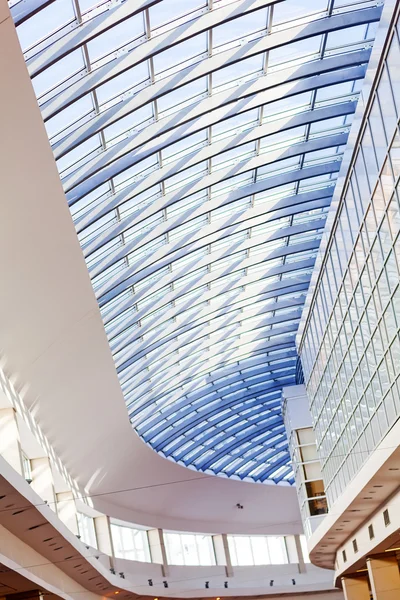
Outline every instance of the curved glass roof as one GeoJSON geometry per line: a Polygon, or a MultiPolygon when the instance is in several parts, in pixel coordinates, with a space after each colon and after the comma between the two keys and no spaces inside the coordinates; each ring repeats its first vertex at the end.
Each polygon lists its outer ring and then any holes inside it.
{"type": "Polygon", "coordinates": [[[281,388],[296,382],[295,337],[320,240],[381,11],[377,2],[336,0],[113,0],[96,4],[91,0],[20,0],[10,6],[101,312],[132,425],[146,443],[163,455],[198,470],[260,481],[293,482],[280,406],[281,388]]]}

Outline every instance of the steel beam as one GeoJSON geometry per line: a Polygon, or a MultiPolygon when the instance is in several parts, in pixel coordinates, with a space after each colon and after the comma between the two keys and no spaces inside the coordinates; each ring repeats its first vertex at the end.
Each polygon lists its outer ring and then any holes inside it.
{"type": "MultiPolygon", "coordinates": [[[[265,359],[259,362],[256,368],[248,369],[239,367],[241,365],[231,366],[230,375],[223,378],[223,381],[219,378],[208,383],[204,378],[199,381],[187,382],[181,391],[177,385],[175,389],[168,387],[168,400],[164,406],[163,415],[173,414],[177,409],[196,402],[196,406],[203,406],[201,398],[214,391],[217,393],[222,389],[226,390],[227,386],[244,382],[251,378],[253,384],[269,375],[269,378],[274,378],[274,374],[279,371],[280,373],[292,371],[295,358],[291,359],[282,359],[282,361],[276,361],[271,365],[265,364],[265,359]],[[179,397],[177,402],[170,406],[171,393],[175,391],[179,397]],[[208,391],[203,393],[203,389],[208,391]]],[[[151,407],[151,400],[145,401],[146,395],[137,394],[144,400],[141,405],[141,409],[151,407]]],[[[161,402],[165,396],[165,391],[154,395],[154,402],[158,400],[161,402]]]]}
{"type": "MultiPolygon", "coordinates": [[[[230,382],[230,377],[234,376],[237,372],[241,372],[251,368],[270,370],[274,367],[277,361],[268,360],[268,355],[262,353],[258,353],[253,356],[251,360],[251,367],[248,366],[246,360],[246,366],[240,364],[241,361],[233,361],[223,368],[218,363],[216,358],[210,365],[210,372],[205,372],[193,373],[193,377],[187,376],[183,379],[179,379],[183,374],[178,366],[172,367],[167,374],[161,373],[159,378],[153,383],[153,379],[150,383],[146,375],[142,376],[142,379],[138,380],[137,389],[141,385],[146,385],[149,387],[145,391],[146,395],[153,385],[156,400],[165,395],[165,388],[171,393],[178,389],[182,385],[182,393],[187,394],[190,390],[190,386],[204,385],[213,384],[214,381],[218,381],[222,378],[226,378],[230,382]],[[162,389],[159,393],[155,390],[162,389]],[[213,375],[208,373],[214,373],[213,375]]],[[[285,367],[294,364],[298,358],[295,350],[284,353],[280,359],[279,363],[285,367]]],[[[133,383],[132,390],[135,385],[135,380],[133,383]]]]}
{"type": "MultiPolygon", "coordinates": [[[[196,427],[195,431],[195,435],[188,437],[183,441],[178,438],[175,442],[171,442],[168,449],[169,454],[174,454],[174,459],[179,461],[191,451],[193,451],[193,447],[181,450],[180,447],[184,445],[188,440],[198,436],[207,431],[207,436],[201,438],[201,443],[204,443],[204,440],[215,438],[218,436],[219,441],[221,438],[221,434],[228,435],[225,431],[225,427],[224,423],[233,410],[236,416],[241,411],[243,411],[244,407],[242,403],[240,403],[228,408],[223,409],[220,420],[212,422],[212,427],[215,427],[215,430],[210,431],[210,423],[206,421],[199,427],[196,427]]],[[[259,410],[261,401],[255,398],[254,400],[246,400],[246,407],[250,407],[254,410],[259,410]]],[[[280,392],[276,392],[272,394],[275,403],[280,403],[280,392]]],[[[235,420],[238,418],[242,419],[244,417],[240,416],[235,418],[235,420]]]]}
{"type": "Polygon", "coordinates": [[[244,324],[251,320],[252,325],[255,328],[279,322],[285,322],[292,319],[298,319],[301,315],[303,304],[298,307],[294,306],[292,311],[285,311],[283,315],[275,315],[272,317],[264,316],[274,312],[269,305],[263,307],[261,302],[261,308],[252,316],[248,315],[244,316],[242,312],[231,315],[229,311],[218,319],[212,319],[198,323],[188,322],[185,327],[177,328],[173,324],[160,333],[157,331],[153,337],[143,342],[138,339],[129,341],[118,353],[114,352],[113,355],[117,367],[125,361],[126,357],[130,356],[141,347],[145,346],[150,351],[172,341],[179,336],[180,339],[192,338],[193,336],[197,339],[210,334],[218,327],[222,328],[230,326],[240,322],[244,324]]]}
{"type": "MultiPolygon", "coordinates": [[[[278,359],[273,360],[269,359],[265,351],[261,350],[257,352],[254,352],[253,359],[258,367],[267,370],[273,370],[275,367],[280,369],[282,364],[284,369],[285,368],[293,365],[296,358],[295,348],[292,348],[284,352],[281,352],[278,359]]],[[[202,381],[207,381],[203,372],[201,376],[195,371],[198,364],[193,366],[193,381],[190,379],[183,380],[181,396],[185,395],[191,392],[196,385],[200,385],[202,381]]],[[[168,389],[168,396],[165,400],[167,405],[172,394],[179,389],[179,382],[173,382],[172,387],[168,386],[168,380],[163,384],[155,388],[155,396],[158,400],[160,396],[165,397],[165,389],[168,389]],[[159,390],[162,388],[161,393],[159,390]]],[[[245,369],[242,365],[243,358],[229,363],[229,371],[226,369],[232,376],[237,372],[241,372],[245,369]]],[[[211,359],[210,372],[213,368],[213,363],[219,368],[218,360],[224,358],[224,355],[218,355],[211,359]]],[[[151,411],[153,403],[148,403],[144,395],[140,405],[151,411]]],[[[136,387],[132,379],[129,379],[130,388],[133,393],[136,392],[136,387]]],[[[151,384],[144,377],[142,384],[146,384],[150,387],[151,384]]],[[[201,385],[208,385],[207,382],[201,385]]]]}
{"type": "MultiPolygon", "coordinates": [[[[264,447],[263,441],[252,441],[251,445],[246,447],[245,455],[243,455],[241,462],[235,467],[235,471],[240,471],[240,478],[245,479],[248,475],[248,473],[257,467],[253,464],[247,467],[246,471],[242,471],[242,467],[252,460],[257,462],[266,460],[264,456],[268,450],[272,448],[275,450],[275,454],[282,449],[285,450],[289,447],[287,441],[283,445],[284,435],[280,440],[276,440],[264,447]],[[263,446],[262,448],[258,448],[259,444],[263,446]],[[279,449],[275,447],[279,445],[279,449]]],[[[232,471],[227,473],[228,476],[234,473],[232,471]]]]}
{"type": "MultiPolygon", "coordinates": [[[[298,277],[293,280],[289,282],[285,280],[277,283],[283,290],[285,286],[288,291],[294,290],[294,288],[298,289],[298,286],[301,285],[301,289],[307,289],[307,284],[308,286],[310,279],[310,275],[304,276],[298,277]]],[[[141,369],[148,368],[156,359],[151,357],[145,360],[145,364],[141,361],[137,362],[134,368],[129,372],[130,376],[136,374],[136,369],[140,370],[141,369]]],[[[167,359],[164,364],[164,368],[168,368],[170,365],[170,361],[171,360],[167,359]]],[[[190,364],[191,367],[197,363],[197,358],[193,357],[193,358],[190,364]]],[[[175,363],[176,357],[171,358],[173,364],[175,363]]],[[[179,359],[181,360],[185,359],[185,356],[183,356],[179,359]]],[[[276,292],[271,291],[271,295],[275,293],[276,295],[276,292]]]]}
{"type": "MultiPolygon", "coordinates": [[[[323,58],[300,66],[286,68],[235,87],[198,101],[174,114],[148,125],[144,130],[131,135],[131,141],[117,144],[122,151],[133,153],[137,160],[143,160],[154,152],[154,142],[161,149],[165,148],[177,141],[205,129],[215,123],[266,104],[270,104],[284,97],[289,97],[313,89],[317,89],[338,83],[363,78],[370,55],[370,50],[366,49],[347,54],[323,58]]],[[[62,136],[62,132],[53,137],[60,138],[51,145],[57,160],[91,137],[138,109],[136,96],[128,100],[124,100],[96,115],[66,136],[62,136]]],[[[109,163],[101,158],[102,166],[109,163]]]]}
{"type": "MultiPolygon", "coordinates": [[[[275,188],[302,180],[329,174],[337,173],[340,168],[340,163],[333,161],[325,164],[311,167],[303,168],[299,170],[272,176],[252,184],[238,188],[220,196],[218,206],[225,205],[236,201],[248,196],[268,191],[275,188]]],[[[114,207],[107,202],[101,204],[81,217],[76,219],[75,224],[79,234],[86,228],[92,225],[106,214],[114,210],[118,204],[119,199],[114,207]]],[[[182,199],[179,194],[171,194],[167,196],[158,198],[149,206],[143,209],[143,220],[170,206],[182,199]]],[[[130,198],[125,198],[124,202],[128,200],[130,198]]]]}
{"type": "MultiPolygon", "coordinates": [[[[259,353],[272,352],[279,350],[293,350],[295,347],[295,329],[282,334],[282,338],[278,340],[260,339],[247,340],[239,346],[234,346],[230,343],[225,343],[221,349],[220,344],[214,345],[209,353],[210,358],[221,356],[226,359],[231,357],[236,358],[239,352],[250,354],[255,354],[259,353]]],[[[151,364],[155,362],[154,370],[160,364],[150,358],[142,361],[142,365],[135,364],[136,369],[145,368],[147,363],[151,364]]],[[[171,364],[176,364],[176,357],[171,357],[164,362],[166,363],[164,368],[168,368],[171,364]]],[[[132,394],[126,396],[126,401],[129,408],[135,389],[132,394]]],[[[190,362],[193,353],[189,353],[184,356],[180,360],[186,359],[190,362]]],[[[204,350],[204,345],[199,348],[199,353],[204,350]]]]}
{"type": "MultiPolygon", "coordinates": [[[[204,383],[201,379],[197,383],[188,384],[184,390],[179,391],[178,386],[171,389],[168,386],[168,394],[167,398],[160,388],[155,390],[155,396],[159,401],[157,408],[157,412],[162,406],[164,409],[163,413],[169,411],[165,407],[173,403],[172,413],[176,410],[175,405],[179,406],[183,408],[192,404],[195,397],[197,405],[202,406],[201,398],[206,397],[205,404],[209,401],[210,394],[219,394],[220,389],[233,385],[245,388],[249,383],[247,380],[251,379],[252,385],[267,379],[274,379],[276,375],[283,376],[295,374],[295,369],[294,358],[290,361],[282,361],[282,363],[277,363],[269,367],[261,364],[258,368],[250,373],[246,373],[238,364],[235,369],[232,369],[232,375],[226,383],[217,385],[209,384],[204,383]],[[161,402],[165,397],[165,403],[161,402]]],[[[139,389],[137,392],[137,396],[140,400],[141,411],[148,408],[154,407],[151,392],[141,396],[139,389]]],[[[221,397],[225,395],[221,391],[221,397]]]]}
{"type": "MultiPolygon", "coordinates": [[[[278,435],[282,434],[282,439],[284,439],[284,433],[285,433],[282,415],[280,414],[271,419],[274,428],[277,425],[281,425],[279,433],[271,430],[271,426],[268,422],[247,434],[238,435],[236,439],[217,451],[214,456],[209,457],[202,463],[201,468],[204,470],[212,467],[212,465],[225,455],[240,447],[244,443],[248,441],[255,436],[260,435],[260,433],[271,431],[271,434],[267,437],[266,441],[270,440],[278,435]]],[[[268,448],[279,442],[274,441],[264,447],[268,448]]],[[[231,455],[231,461],[237,457],[231,455]]]]}
{"type": "MultiPolygon", "coordinates": [[[[59,60],[125,20],[160,2],[162,0],[124,0],[126,1],[81,24],[47,48],[26,62],[30,76],[34,77],[59,60]]],[[[179,43],[219,25],[223,24],[264,7],[274,4],[283,0],[240,0],[225,7],[208,12],[166,32],[155,36],[144,42],[130,52],[130,62],[136,65],[179,43]]],[[[110,61],[115,69],[118,64],[124,70],[126,56],[121,56],[110,61]]]]}
{"type": "MultiPolygon", "coordinates": [[[[240,371],[244,368],[243,363],[247,364],[249,360],[249,356],[245,357],[242,355],[234,356],[232,360],[224,361],[225,355],[216,353],[209,361],[206,368],[202,367],[206,361],[198,362],[193,365],[192,369],[194,377],[201,380],[200,374],[205,377],[209,365],[211,372],[213,368],[220,370],[222,365],[228,372],[240,371]]],[[[280,351],[278,356],[274,358],[274,353],[270,349],[269,353],[263,348],[254,351],[250,358],[257,364],[263,365],[267,369],[271,368],[276,364],[280,364],[281,360],[285,365],[287,361],[293,361],[297,355],[294,347],[289,347],[284,351],[280,351]]],[[[191,371],[188,369],[183,369],[184,372],[189,372],[188,376],[183,381],[182,385],[187,387],[191,382],[189,378],[191,371]]],[[[169,394],[172,394],[178,386],[170,388],[169,394]]],[[[132,392],[131,397],[135,391],[134,384],[131,387],[132,392]]],[[[169,389],[167,380],[164,389],[169,389]]],[[[173,365],[173,368],[178,369],[177,365],[173,365]]],[[[182,373],[177,372],[182,378],[182,373]]],[[[131,384],[132,379],[129,379],[129,384],[131,384]]],[[[146,382],[145,377],[142,381],[146,382]]],[[[188,393],[186,389],[185,393],[188,393]]],[[[167,402],[167,398],[164,400],[167,402]]]]}
{"type": "MultiPolygon", "coordinates": [[[[147,410],[147,405],[145,412],[141,407],[137,409],[135,422],[135,426],[140,434],[144,433],[151,428],[153,436],[162,430],[165,423],[164,410],[162,414],[158,408],[152,412],[147,410]],[[156,418],[149,422],[149,413],[156,418]]],[[[169,415],[171,422],[177,421],[194,412],[205,407],[212,406],[215,401],[223,400],[228,394],[222,395],[211,395],[209,391],[203,394],[204,398],[204,402],[197,402],[196,407],[189,403],[184,404],[183,400],[177,403],[170,412],[169,415]],[[175,420],[175,414],[178,413],[175,420]]],[[[280,400],[275,401],[276,406],[270,405],[260,400],[254,400],[259,409],[272,411],[275,407],[280,413],[280,400]]],[[[247,388],[246,384],[238,380],[235,387],[234,392],[244,392],[247,388]]],[[[259,383],[264,384],[274,381],[274,377],[260,376],[259,383]]],[[[288,371],[287,373],[280,375],[280,378],[289,376],[293,377],[293,372],[288,371]]],[[[239,412],[248,408],[247,404],[236,410],[239,412]]],[[[209,435],[210,439],[215,434],[214,430],[209,435]]],[[[230,427],[234,425],[234,421],[230,421],[230,427]]],[[[220,418],[224,420],[228,417],[226,415],[220,418]]],[[[217,422],[213,420],[213,425],[217,426],[217,422]]],[[[230,417],[233,414],[230,407],[230,417]]],[[[246,413],[247,417],[251,413],[246,413]]],[[[201,432],[196,431],[196,435],[201,432]]],[[[207,424],[209,429],[210,423],[207,424]]]]}
{"type": "MultiPolygon", "coordinates": [[[[141,106],[167,93],[223,68],[259,54],[299,41],[360,25],[379,21],[383,7],[374,7],[338,14],[304,24],[294,26],[251,41],[244,45],[225,51],[203,60],[155,83],[148,89],[138,92],[137,97],[142,97],[141,106]]],[[[42,104],[41,108],[44,120],[47,120],[74,102],[122,73],[138,64],[133,53],[122,56],[121,62],[116,63],[112,62],[88,73],[86,77],[42,104]]]]}
{"type": "Polygon", "coordinates": [[[286,456],[279,459],[274,463],[269,463],[266,467],[262,472],[257,474],[254,478],[256,480],[264,480],[268,478],[282,466],[290,462],[290,456],[288,451],[286,456]]]}
{"type": "MultiPolygon", "coordinates": [[[[280,119],[262,126],[256,127],[248,132],[238,134],[231,139],[209,145],[189,157],[185,164],[182,159],[175,162],[176,172],[171,169],[172,164],[160,170],[166,171],[168,167],[168,177],[189,168],[194,164],[202,162],[231,149],[247,143],[273,134],[313,123],[319,120],[349,115],[355,112],[356,102],[347,102],[342,104],[338,104],[325,108],[306,112],[290,118],[280,119]]],[[[138,209],[125,218],[111,224],[109,228],[95,236],[89,242],[81,244],[86,258],[111,242],[112,240],[143,222],[142,210],[138,209]]],[[[189,209],[182,215],[168,220],[165,224],[152,229],[154,237],[170,231],[182,223],[199,217],[213,210],[214,205],[220,206],[218,198],[189,209]]],[[[157,176],[162,177],[161,171],[157,176]]]]}
{"type": "MultiPolygon", "coordinates": [[[[155,286],[159,289],[185,276],[192,271],[196,271],[232,254],[236,254],[267,242],[276,241],[280,239],[324,228],[326,218],[306,222],[294,226],[284,227],[270,234],[267,238],[261,234],[248,238],[244,238],[233,247],[218,249],[200,259],[196,258],[192,264],[186,264],[181,268],[169,273],[159,281],[152,283],[151,287],[155,286]]],[[[100,307],[109,302],[128,288],[136,284],[166,266],[188,254],[187,248],[178,248],[174,251],[168,243],[142,261],[138,261],[121,273],[107,281],[97,288],[96,293],[100,307]]],[[[234,258],[230,273],[251,265],[254,258],[243,258],[234,258]]],[[[225,266],[207,274],[209,281],[215,280],[215,275],[222,276],[227,275],[225,266]]],[[[276,250],[270,250],[267,246],[263,260],[277,257],[276,250]]],[[[145,295],[148,290],[143,289],[135,295],[137,300],[145,295]]],[[[202,241],[203,246],[217,240],[206,238],[206,242],[202,241]]],[[[189,248],[189,252],[195,250],[196,248],[189,248]]],[[[261,262],[262,258],[258,257],[257,262],[261,262]]],[[[204,277],[201,272],[199,277],[204,277]]]]}
{"type": "MultiPolygon", "coordinates": [[[[214,408],[207,412],[207,417],[202,413],[196,413],[194,410],[193,419],[180,425],[175,424],[173,431],[166,431],[162,437],[155,442],[150,441],[153,439],[149,436],[146,441],[151,443],[153,448],[156,450],[162,450],[162,447],[170,442],[172,438],[184,433],[206,418],[208,419],[215,414],[216,414],[225,406],[229,406],[232,401],[233,400],[229,399],[219,403],[218,408],[214,408]]],[[[268,427],[270,427],[277,423],[283,422],[281,416],[277,416],[275,423],[271,422],[268,427]]],[[[271,390],[277,389],[277,384],[273,384],[265,389],[271,390]]]]}
{"type": "MultiPolygon", "coordinates": [[[[26,62],[30,76],[33,78],[64,57],[125,20],[153,6],[162,0],[126,0],[113,7],[106,7],[102,13],[90,19],[76,25],[73,29],[68,31],[64,36],[30,58],[26,62]]],[[[144,42],[140,47],[147,46],[144,42]]]]}
{"type": "Polygon", "coordinates": [[[258,316],[258,320],[250,329],[247,323],[248,319],[239,314],[233,318],[226,317],[225,323],[221,323],[213,321],[206,325],[198,325],[194,327],[188,327],[184,332],[178,332],[171,327],[163,336],[147,343],[141,343],[129,345],[125,351],[114,357],[115,364],[118,374],[127,361],[134,360],[137,355],[141,357],[143,352],[151,352],[164,346],[170,344],[174,344],[177,337],[179,337],[180,347],[184,346],[194,340],[200,340],[221,331],[224,335],[225,334],[240,324],[243,333],[250,331],[254,332],[270,325],[283,324],[289,321],[299,321],[301,314],[301,309],[295,309],[282,316],[265,317],[262,313],[258,316]]]}
{"type": "MultiPolygon", "coordinates": [[[[213,346],[223,343],[227,346],[228,344],[232,344],[241,333],[241,344],[245,344],[251,342],[258,342],[267,338],[274,341],[280,335],[286,335],[297,331],[298,327],[297,321],[295,324],[285,326],[277,327],[267,331],[248,331],[238,327],[226,332],[219,332],[212,341],[206,339],[199,342],[196,347],[197,351],[204,350],[212,343],[213,346]]],[[[192,348],[188,339],[185,344],[181,345],[180,341],[171,344],[171,348],[161,346],[155,348],[155,359],[159,361],[168,357],[177,349],[185,348],[187,352],[191,352],[190,348],[192,348]]],[[[141,358],[145,358],[149,351],[147,348],[143,348],[133,356],[123,362],[118,368],[121,385],[125,383],[127,379],[124,373],[128,367],[135,363],[141,358]]],[[[278,340],[274,343],[279,344],[281,340],[278,340]]]]}
{"type": "MultiPolygon", "coordinates": [[[[164,181],[180,172],[187,170],[218,155],[251,142],[266,138],[279,132],[328,119],[351,114],[355,112],[357,102],[350,102],[336,103],[330,106],[308,111],[295,115],[287,116],[262,125],[256,126],[251,129],[233,136],[232,139],[224,139],[205,146],[164,166],[157,169],[136,183],[135,196],[164,181]]],[[[91,191],[91,186],[95,181],[95,187],[98,187],[111,178],[139,163],[141,159],[137,159],[134,152],[117,161],[118,152],[111,152],[115,148],[111,146],[110,153],[113,157],[111,166],[100,171],[98,175],[91,181],[90,177],[91,173],[90,165],[86,164],[84,166],[63,179],[63,186],[68,199],[72,196],[81,198],[91,191]],[[73,194],[68,192],[74,187],[73,194]]],[[[156,147],[160,145],[152,143],[146,146],[156,147]]],[[[153,155],[148,152],[147,158],[153,155]]]]}
{"type": "MultiPolygon", "coordinates": [[[[286,201],[286,208],[266,211],[261,204],[235,214],[226,215],[225,219],[220,219],[210,222],[205,222],[196,230],[188,232],[179,239],[180,245],[177,250],[177,241],[173,241],[156,250],[159,254],[165,256],[171,248],[171,261],[176,260],[175,253],[179,250],[187,249],[187,256],[197,251],[206,245],[216,242],[256,227],[299,214],[303,212],[327,208],[330,203],[330,197],[326,196],[319,200],[311,201],[292,206],[286,201]]],[[[108,252],[103,258],[88,264],[89,274],[93,280],[111,267],[130,255],[134,251],[144,247],[171,232],[175,228],[190,222],[185,220],[181,216],[171,222],[165,221],[151,229],[147,230],[122,246],[108,252]]],[[[207,205],[211,203],[204,202],[196,212],[200,216],[208,215],[207,205]]],[[[324,218],[323,213],[320,218],[324,218]]]]}
{"type": "MultiPolygon", "coordinates": [[[[251,439],[253,435],[249,434],[242,438],[238,437],[236,441],[227,446],[227,453],[226,459],[221,463],[218,461],[226,454],[218,449],[212,457],[208,456],[201,462],[197,462],[196,467],[203,471],[209,469],[213,470],[213,466],[218,463],[218,469],[228,474],[226,470],[230,463],[235,462],[241,456],[236,454],[229,454],[230,451],[240,449],[243,444],[247,444],[251,439]],[[228,449],[228,448],[232,448],[232,450],[228,449]]],[[[276,435],[284,435],[284,429],[282,432],[282,426],[276,426],[272,435],[269,435],[269,428],[258,427],[258,431],[254,430],[250,433],[256,433],[261,430],[266,433],[263,451],[273,448],[277,442],[275,441],[268,441],[276,435]]],[[[192,455],[189,460],[182,459],[186,467],[194,458],[192,455]]],[[[200,461],[201,461],[201,454],[204,454],[208,449],[215,450],[212,446],[209,448],[203,448],[203,451],[199,455],[200,461]]]]}
{"type": "MultiPolygon", "coordinates": [[[[224,400],[228,394],[223,395],[213,394],[211,399],[209,394],[202,394],[208,397],[202,402],[196,402],[195,406],[191,403],[178,402],[176,405],[172,406],[170,410],[161,412],[158,408],[153,414],[157,418],[149,423],[147,414],[143,414],[142,406],[138,407],[135,413],[135,426],[140,434],[143,435],[151,429],[151,436],[154,437],[162,430],[168,416],[168,422],[173,423],[180,421],[188,415],[195,413],[206,406],[210,408],[214,405],[216,401],[224,400]]],[[[270,405],[266,405],[259,399],[258,406],[263,406],[266,410],[270,410],[272,415],[275,412],[281,413],[279,400],[277,400],[270,405]]],[[[248,407],[240,402],[240,408],[233,405],[229,407],[229,415],[232,416],[237,413],[241,412],[248,407]]],[[[248,388],[239,380],[234,391],[244,391],[248,388]]],[[[266,377],[260,378],[260,383],[270,383],[273,379],[266,377]]],[[[221,421],[227,420],[227,414],[222,415],[225,410],[221,412],[221,421]]],[[[209,432],[211,438],[213,432],[209,432]]],[[[210,427],[210,423],[208,423],[208,428],[210,427]]],[[[229,424],[233,424],[232,420],[229,424]]],[[[200,432],[196,432],[196,436],[200,432]]],[[[239,417],[242,419],[246,417],[239,417]]]]}
{"type": "MultiPolygon", "coordinates": [[[[200,382],[201,388],[208,391],[200,391],[188,398],[186,396],[191,390],[182,390],[178,400],[170,405],[170,400],[171,396],[169,395],[164,404],[158,403],[155,413],[159,413],[162,409],[162,414],[160,418],[165,418],[177,411],[196,402],[196,410],[208,403],[208,399],[203,402],[198,402],[202,397],[207,396],[213,391],[232,384],[242,383],[250,374],[246,376],[237,364],[235,369],[232,368],[230,377],[225,381],[219,385],[200,382]]],[[[250,376],[261,377],[268,374],[270,379],[274,378],[273,373],[284,370],[288,372],[292,370],[295,358],[289,360],[282,360],[281,363],[270,366],[260,363],[255,372],[252,372],[250,376]]],[[[141,416],[144,411],[150,408],[154,408],[154,404],[158,399],[160,402],[165,394],[165,390],[163,394],[155,395],[153,403],[151,399],[147,401],[139,393],[141,402],[136,414],[141,416]]],[[[143,421],[143,417],[137,425],[139,430],[143,421]]],[[[175,390],[168,388],[168,393],[170,394],[175,390]]],[[[151,422],[152,428],[157,422],[157,420],[151,422]]],[[[198,389],[195,383],[192,388],[198,389]]]]}
{"type": "MultiPolygon", "coordinates": [[[[227,307],[232,300],[230,297],[227,304],[225,294],[252,285],[252,290],[251,296],[246,292],[248,299],[257,297],[262,294],[265,300],[279,296],[285,296],[290,293],[304,290],[302,278],[288,290],[287,284],[280,282],[271,286],[265,287],[264,277],[268,276],[268,272],[261,277],[259,273],[250,275],[244,275],[236,281],[230,283],[226,288],[218,290],[218,296],[221,296],[227,307]]],[[[213,281],[208,274],[207,276],[198,281],[191,291],[199,290],[196,299],[192,296],[188,297],[188,302],[180,307],[180,311],[190,308],[207,301],[214,300],[216,294],[214,290],[205,290],[204,287],[213,281]]],[[[142,318],[148,314],[149,310],[155,312],[184,296],[181,290],[171,290],[170,293],[164,295],[156,300],[152,306],[147,306],[140,310],[134,313],[132,317],[135,321],[142,318]]],[[[317,250],[319,246],[319,240],[298,244],[294,247],[283,246],[275,251],[270,258],[282,258],[290,254],[312,250],[317,250]]],[[[112,307],[109,312],[103,315],[103,319],[106,325],[110,323],[122,313],[133,308],[137,300],[133,296],[125,302],[112,307]]],[[[126,329],[126,323],[125,321],[122,328],[126,329]]]]}
{"type": "MultiPolygon", "coordinates": [[[[283,299],[273,305],[263,298],[252,298],[250,301],[243,290],[238,298],[236,298],[228,304],[220,302],[218,308],[209,303],[193,315],[191,310],[189,319],[175,323],[174,330],[179,334],[184,333],[193,326],[207,324],[207,322],[232,313],[239,313],[243,316],[244,309],[246,309],[246,318],[251,318],[259,314],[266,312],[278,312],[283,309],[290,308],[302,307],[304,303],[303,299],[293,300],[287,301],[283,299]]],[[[112,338],[108,335],[112,354],[116,355],[125,348],[127,344],[139,342],[140,337],[156,328],[156,334],[158,334],[159,329],[162,324],[173,319],[182,314],[178,307],[171,307],[171,309],[155,315],[154,319],[134,329],[129,328],[125,330],[124,335],[119,335],[114,344],[112,342],[112,338]]],[[[285,270],[280,272],[289,272],[297,269],[312,268],[314,264],[314,259],[307,259],[294,264],[282,265],[282,270],[285,266],[285,270]]],[[[167,331],[163,330],[163,335],[167,335],[167,331]]]]}

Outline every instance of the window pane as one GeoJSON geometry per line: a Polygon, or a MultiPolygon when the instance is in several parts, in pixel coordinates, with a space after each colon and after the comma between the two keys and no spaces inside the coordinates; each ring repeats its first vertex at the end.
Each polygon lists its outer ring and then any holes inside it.
{"type": "Polygon", "coordinates": [[[135,529],[128,526],[123,526],[115,523],[111,523],[111,533],[114,547],[115,557],[144,562],[151,562],[150,552],[148,538],[146,530],[135,529]]]}

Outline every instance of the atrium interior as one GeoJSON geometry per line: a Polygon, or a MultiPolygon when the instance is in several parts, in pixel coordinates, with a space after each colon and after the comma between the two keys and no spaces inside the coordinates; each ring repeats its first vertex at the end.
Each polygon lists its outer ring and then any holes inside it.
{"type": "Polygon", "coordinates": [[[393,0],[0,0],[1,261],[0,271],[0,600],[102,600],[116,597],[141,600],[195,599],[400,600],[400,1],[393,0]]]}

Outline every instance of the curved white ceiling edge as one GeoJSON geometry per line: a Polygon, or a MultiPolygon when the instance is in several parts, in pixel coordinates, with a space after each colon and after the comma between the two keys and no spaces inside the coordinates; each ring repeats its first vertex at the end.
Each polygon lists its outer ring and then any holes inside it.
{"type": "Polygon", "coordinates": [[[182,467],[163,458],[144,444],[131,427],[100,314],[63,192],[44,126],[11,19],[7,17],[1,24],[0,79],[8,92],[0,98],[0,129],[8,150],[1,163],[3,200],[0,224],[0,279],[2,287],[0,298],[0,330],[1,364],[60,458],[82,489],[92,495],[93,505],[105,513],[140,524],[175,529],[211,532],[254,533],[270,532],[283,533],[301,532],[301,527],[295,490],[292,486],[251,484],[202,474],[182,467]],[[237,501],[244,505],[244,511],[236,510],[237,501]]]}

